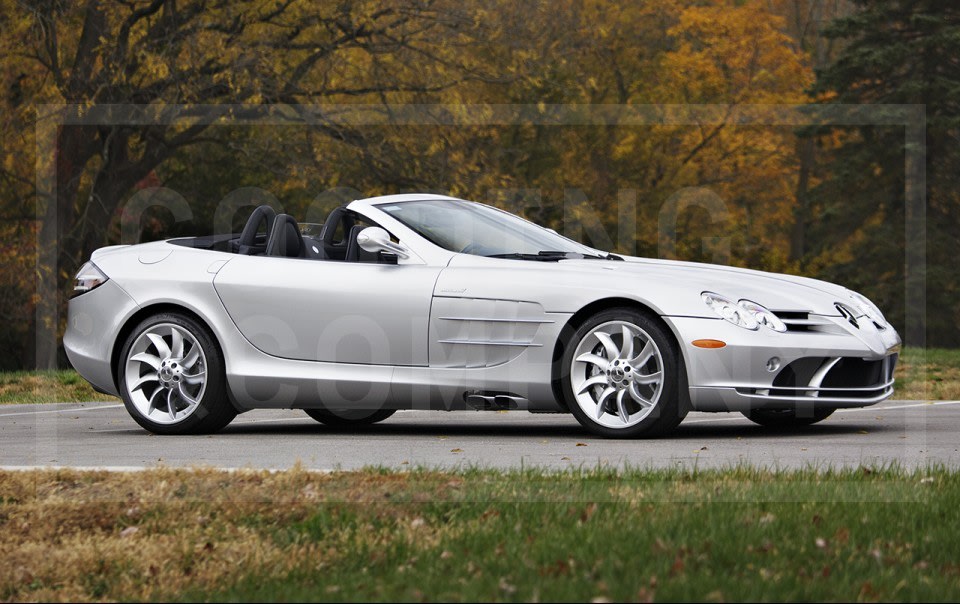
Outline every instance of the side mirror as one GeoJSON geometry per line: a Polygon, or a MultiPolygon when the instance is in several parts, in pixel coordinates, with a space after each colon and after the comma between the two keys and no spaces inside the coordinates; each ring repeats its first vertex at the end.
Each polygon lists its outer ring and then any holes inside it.
{"type": "Polygon", "coordinates": [[[408,254],[402,246],[391,241],[388,233],[383,228],[377,227],[367,227],[360,232],[357,236],[357,242],[361,249],[371,253],[384,252],[393,254],[401,258],[409,258],[408,254]]]}

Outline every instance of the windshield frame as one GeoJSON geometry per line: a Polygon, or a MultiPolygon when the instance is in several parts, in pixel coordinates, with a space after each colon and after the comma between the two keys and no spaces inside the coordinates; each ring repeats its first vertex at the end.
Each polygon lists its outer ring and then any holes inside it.
{"type": "MultiPolygon", "coordinates": [[[[566,254],[572,257],[605,257],[609,254],[580,243],[522,217],[496,207],[474,201],[451,198],[426,198],[389,201],[374,204],[376,209],[395,220],[424,240],[448,253],[469,255],[479,257],[522,257],[529,259],[541,252],[566,254]],[[537,245],[510,249],[502,247],[509,242],[491,241],[478,241],[473,230],[466,244],[455,250],[464,241],[454,242],[456,225],[446,241],[440,240],[439,233],[428,230],[431,225],[411,220],[411,215],[403,215],[402,208],[412,206],[442,208],[446,211],[463,211],[471,215],[466,220],[482,222],[487,229],[492,225],[509,233],[513,237],[522,241],[528,240],[537,245]]],[[[558,259],[557,254],[550,254],[549,258],[558,259]]]]}

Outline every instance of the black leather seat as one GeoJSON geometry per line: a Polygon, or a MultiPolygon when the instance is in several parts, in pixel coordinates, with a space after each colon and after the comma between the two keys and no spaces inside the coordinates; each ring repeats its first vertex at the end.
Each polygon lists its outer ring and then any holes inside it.
{"type": "Polygon", "coordinates": [[[267,256],[274,256],[294,258],[307,258],[306,246],[298,224],[292,216],[285,214],[276,215],[267,245],[267,256]]]}
{"type": "Polygon", "coordinates": [[[273,229],[277,215],[275,210],[270,205],[261,205],[254,210],[246,223],[234,250],[237,253],[247,255],[257,255],[266,252],[266,246],[273,229]],[[262,239],[258,241],[257,234],[261,225],[265,222],[266,240],[262,239]]]}
{"type": "Polygon", "coordinates": [[[359,247],[358,238],[359,233],[367,227],[360,225],[356,225],[351,228],[347,242],[347,247],[345,260],[349,262],[356,262],[375,263],[379,262],[379,254],[376,252],[369,252],[359,247]]]}
{"type": "Polygon", "coordinates": [[[348,246],[350,239],[349,235],[355,223],[354,218],[346,210],[345,206],[341,206],[334,209],[330,214],[325,222],[321,235],[324,251],[326,258],[333,260],[345,260],[348,246]],[[343,240],[335,241],[336,234],[342,225],[343,240]]]}

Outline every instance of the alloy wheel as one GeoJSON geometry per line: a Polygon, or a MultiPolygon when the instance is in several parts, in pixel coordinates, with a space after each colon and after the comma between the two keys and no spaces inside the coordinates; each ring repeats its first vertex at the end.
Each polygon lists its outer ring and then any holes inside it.
{"type": "Polygon", "coordinates": [[[604,427],[615,429],[628,428],[644,420],[658,404],[664,385],[664,363],[661,351],[651,336],[644,329],[628,321],[609,321],[593,328],[582,338],[574,351],[570,374],[572,390],[577,403],[589,419],[604,427]]]}
{"type": "Polygon", "coordinates": [[[180,423],[196,411],[205,392],[207,381],[207,362],[205,354],[196,337],[183,327],[172,323],[161,323],[149,327],[140,334],[130,347],[127,356],[124,375],[125,383],[130,399],[137,411],[150,421],[167,425],[180,423]]]}

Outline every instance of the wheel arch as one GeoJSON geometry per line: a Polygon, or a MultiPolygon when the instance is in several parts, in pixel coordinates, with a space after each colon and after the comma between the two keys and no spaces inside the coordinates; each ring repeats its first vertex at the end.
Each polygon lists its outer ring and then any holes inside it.
{"type": "Polygon", "coordinates": [[[566,409],[566,405],[561,388],[561,360],[571,337],[580,326],[590,317],[605,310],[622,307],[631,308],[644,314],[661,325],[672,338],[677,348],[678,358],[681,365],[681,377],[683,381],[680,391],[683,398],[683,403],[689,406],[688,367],[684,354],[684,348],[674,327],[650,306],[636,299],[621,297],[609,297],[596,300],[587,304],[575,312],[561,329],[554,348],[552,359],[551,384],[554,395],[558,403],[566,409]]]}
{"type": "MultiPolygon", "coordinates": [[[[112,380],[119,393],[120,384],[116,382],[121,352],[127,339],[136,326],[148,317],[165,312],[173,312],[187,316],[207,329],[223,359],[223,346],[217,333],[208,322],[195,311],[185,306],[168,302],[158,302],[141,308],[129,317],[118,332],[112,349],[110,364],[112,380]]],[[[229,401],[236,407],[233,397],[228,385],[227,389],[229,401]]]]}

